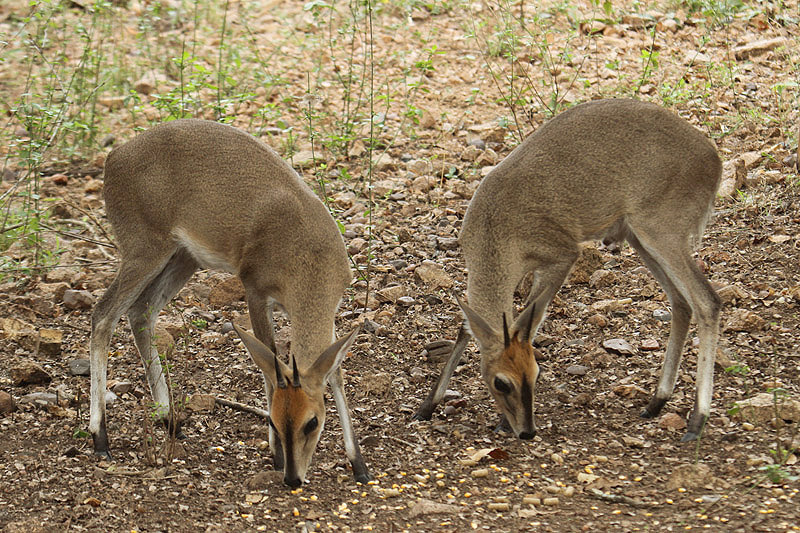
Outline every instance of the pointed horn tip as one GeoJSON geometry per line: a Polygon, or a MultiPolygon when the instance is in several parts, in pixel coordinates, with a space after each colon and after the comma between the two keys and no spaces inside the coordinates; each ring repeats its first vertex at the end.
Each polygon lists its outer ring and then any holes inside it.
{"type": "Polygon", "coordinates": [[[300,382],[298,369],[297,366],[296,359],[293,355],[292,358],[292,364],[293,370],[292,385],[295,387],[299,387],[301,386],[300,382]]]}

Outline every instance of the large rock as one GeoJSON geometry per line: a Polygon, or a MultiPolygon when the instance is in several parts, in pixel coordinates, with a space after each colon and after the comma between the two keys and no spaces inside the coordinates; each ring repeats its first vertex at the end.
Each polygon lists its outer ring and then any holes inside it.
{"type": "Polygon", "coordinates": [[[40,365],[32,362],[25,362],[11,368],[9,372],[12,384],[16,386],[21,386],[35,384],[42,384],[49,383],[52,378],[40,365]]]}
{"type": "Polygon", "coordinates": [[[690,489],[695,489],[710,486],[714,479],[709,466],[701,463],[695,463],[691,464],[685,464],[677,466],[672,473],[667,483],[667,489],[674,490],[679,488],[690,489]]]}
{"type": "Polygon", "coordinates": [[[214,395],[206,394],[193,394],[188,399],[185,406],[187,410],[195,412],[206,412],[210,413],[214,410],[216,401],[214,395]]]}
{"type": "Polygon", "coordinates": [[[766,425],[770,423],[793,422],[800,422],[800,401],[793,398],[766,392],[745,400],[737,401],[736,405],[737,409],[734,414],[735,418],[758,425],[766,425]]]}
{"type": "Polygon", "coordinates": [[[766,325],[766,321],[756,313],[746,309],[739,308],[732,311],[724,328],[724,331],[737,331],[755,333],[763,330],[766,325]]]}
{"type": "Polygon", "coordinates": [[[43,328],[39,330],[37,346],[37,353],[53,356],[60,356],[63,336],[62,330],[43,328]]]}
{"type": "Polygon", "coordinates": [[[68,289],[64,291],[62,302],[63,301],[64,306],[70,309],[88,309],[93,307],[95,300],[91,293],[85,290],[78,290],[68,289]]]}

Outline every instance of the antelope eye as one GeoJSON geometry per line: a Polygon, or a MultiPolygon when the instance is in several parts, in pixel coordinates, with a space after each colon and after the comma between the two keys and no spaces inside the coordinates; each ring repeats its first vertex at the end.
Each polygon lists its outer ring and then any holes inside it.
{"type": "Polygon", "coordinates": [[[507,381],[499,377],[495,377],[494,384],[495,389],[504,394],[509,394],[512,390],[512,385],[507,381]]]}
{"type": "Polygon", "coordinates": [[[304,435],[308,435],[315,430],[318,426],[318,420],[316,416],[313,417],[313,418],[306,423],[303,429],[304,435]]]}

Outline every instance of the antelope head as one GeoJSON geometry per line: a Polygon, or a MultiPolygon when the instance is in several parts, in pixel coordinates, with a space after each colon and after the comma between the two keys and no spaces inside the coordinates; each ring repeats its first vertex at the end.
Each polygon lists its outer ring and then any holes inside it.
{"type": "Polygon", "coordinates": [[[234,326],[255,363],[261,369],[268,384],[267,391],[271,395],[269,421],[272,430],[278,437],[282,454],[276,453],[276,467],[283,461],[284,482],[291,487],[299,487],[304,480],[324,425],[325,419],[324,392],[329,376],[337,370],[358,333],[357,329],[333,343],[307,368],[298,369],[297,359],[291,356],[291,367],[282,361],[264,344],[255,337],[238,327],[234,326]]]}
{"type": "Polygon", "coordinates": [[[530,340],[531,327],[535,309],[533,302],[528,305],[509,329],[505,312],[502,317],[503,331],[499,332],[493,328],[480,316],[463,302],[459,300],[470,332],[479,343],[481,355],[481,370],[482,376],[496,402],[499,412],[504,416],[516,436],[527,441],[535,436],[536,430],[534,419],[534,389],[539,373],[539,369],[530,340]]]}

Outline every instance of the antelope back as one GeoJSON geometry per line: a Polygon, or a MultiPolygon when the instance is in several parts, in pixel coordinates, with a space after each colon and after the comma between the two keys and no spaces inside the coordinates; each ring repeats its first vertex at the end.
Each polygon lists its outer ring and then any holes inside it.
{"type": "MultiPolygon", "coordinates": [[[[342,237],[334,220],[323,204],[294,170],[263,142],[236,128],[209,121],[186,119],[158,125],[112,151],[106,160],[104,193],[108,216],[113,226],[123,260],[143,247],[143,240],[157,244],[174,240],[188,250],[201,266],[217,268],[239,275],[245,284],[266,292],[282,304],[293,319],[302,314],[308,324],[303,324],[304,338],[291,339],[297,358],[315,357],[328,346],[333,325],[333,313],[352,277],[342,237]]],[[[300,361],[301,366],[310,365],[311,359],[300,361]]]]}
{"type": "Polygon", "coordinates": [[[267,389],[270,395],[270,424],[280,440],[284,456],[284,481],[291,486],[299,486],[304,480],[325,423],[325,411],[324,398],[325,386],[331,373],[336,372],[358,333],[358,329],[336,341],[315,359],[308,368],[299,369],[296,357],[292,359],[291,368],[283,362],[265,345],[252,335],[233,325],[254,361],[262,371],[269,385],[267,389]]]}

